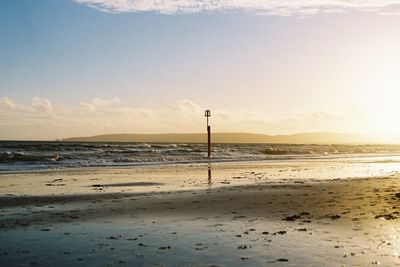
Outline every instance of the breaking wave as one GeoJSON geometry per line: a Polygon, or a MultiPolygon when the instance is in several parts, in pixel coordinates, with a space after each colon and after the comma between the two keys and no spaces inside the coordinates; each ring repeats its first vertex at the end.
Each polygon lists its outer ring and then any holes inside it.
{"type": "MultiPolygon", "coordinates": [[[[147,165],[208,162],[205,144],[147,143],[87,143],[81,142],[77,143],[59,142],[13,142],[2,141],[0,145],[0,171],[34,170],[39,169],[65,168],[88,167],[117,166],[128,166],[147,165]]],[[[400,155],[400,145],[322,145],[288,144],[212,144],[212,161],[235,161],[258,160],[294,159],[309,158],[323,158],[335,156],[356,155],[400,155]]]]}

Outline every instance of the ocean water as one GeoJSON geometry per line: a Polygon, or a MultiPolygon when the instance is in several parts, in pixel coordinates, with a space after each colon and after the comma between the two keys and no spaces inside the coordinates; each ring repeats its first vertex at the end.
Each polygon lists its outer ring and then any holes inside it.
{"type": "Polygon", "coordinates": [[[322,158],[320,159],[343,157],[370,156],[400,156],[400,145],[315,145],[281,144],[212,144],[212,159],[208,161],[206,144],[126,143],[87,143],[79,142],[75,143],[65,142],[39,142],[1,141],[0,146],[0,171],[11,171],[34,170],[64,168],[97,167],[114,167],[172,164],[199,163],[208,162],[273,160],[322,158]]]}

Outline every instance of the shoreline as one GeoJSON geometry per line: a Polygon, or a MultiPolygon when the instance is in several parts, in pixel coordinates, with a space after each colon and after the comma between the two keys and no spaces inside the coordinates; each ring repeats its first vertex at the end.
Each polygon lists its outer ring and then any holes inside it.
{"type": "Polygon", "coordinates": [[[332,160],[336,161],[345,160],[362,160],[386,158],[386,161],[391,162],[400,162],[400,154],[376,154],[373,153],[369,154],[351,154],[329,155],[319,155],[299,158],[294,155],[281,155],[286,158],[256,159],[233,159],[209,160],[205,158],[204,161],[194,161],[172,162],[153,162],[146,164],[146,162],[140,163],[136,165],[135,164],[129,165],[110,165],[94,166],[72,167],[34,169],[12,170],[8,170],[0,171],[0,175],[15,174],[19,174],[42,173],[62,171],[64,172],[71,171],[84,171],[93,170],[95,171],[111,169],[125,169],[148,168],[157,168],[187,166],[193,165],[200,166],[211,164],[215,165],[220,164],[252,164],[250,163],[259,164],[289,163],[294,162],[322,162],[332,160]]]}
{"type": "Polygon", "coordinates": [[[371,153],[369,154],[349,154],[327,155],[309,155],[305,154],[300,157],[297,155],[276,155],[272,158],[267,159],[263,158],[257,159],[258,158],[240,159],[220,159],[216,158],[200,160],[175,162],[162,161],[158,162],[144,162],[133,164],[100,165],[92,166],[68,167],[62,167],[58,168],[55,166],[52,168],[26,169],[18,170],[0,170],[0,175],[15,174],[43,173],[61,171],[82,171],[89,170],[124,169],[147,168],[152,168],[175,167],[192,165],[223,164],[228,164],[265,163],[305,162],[313,162],[335,160],[333,161],[359,160],[378,159],[383,158],[387,161],[394,162],[400,162],[400,154],[381,154],[371,153]]]}

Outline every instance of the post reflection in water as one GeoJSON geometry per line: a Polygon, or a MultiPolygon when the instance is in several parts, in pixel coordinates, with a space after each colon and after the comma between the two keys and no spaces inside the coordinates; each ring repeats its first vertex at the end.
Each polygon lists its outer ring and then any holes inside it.
{"type": "Polygon", "coordinates": [[[208,164],[208,185],[211,185],[212,183],[212,179],[211,181],[212,176],[211,171],[211,164],[208,164]]]}

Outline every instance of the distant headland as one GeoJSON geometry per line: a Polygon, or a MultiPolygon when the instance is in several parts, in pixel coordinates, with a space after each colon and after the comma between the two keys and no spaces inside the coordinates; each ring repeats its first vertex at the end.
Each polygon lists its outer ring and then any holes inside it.
{"type": "MultiPolygon", "coordinates": [[[[377,136],[357,134],[353,134],[325,132],[302,133],[287,135],[272,135],[248,133],[221,132],[219,133],[212,133],[212,143],[280,143],[303,144],[346,144],[385,143],[396,143],[395,140],[382,139],[377,136]]],[[[129,142],[170,143],[207,143],[207,137],[205,133],[163,133],[161,134],[110,134],[98,135],[87,137],[74,137],[62,139],[62,141],[69,142],[129,142]]]]}

